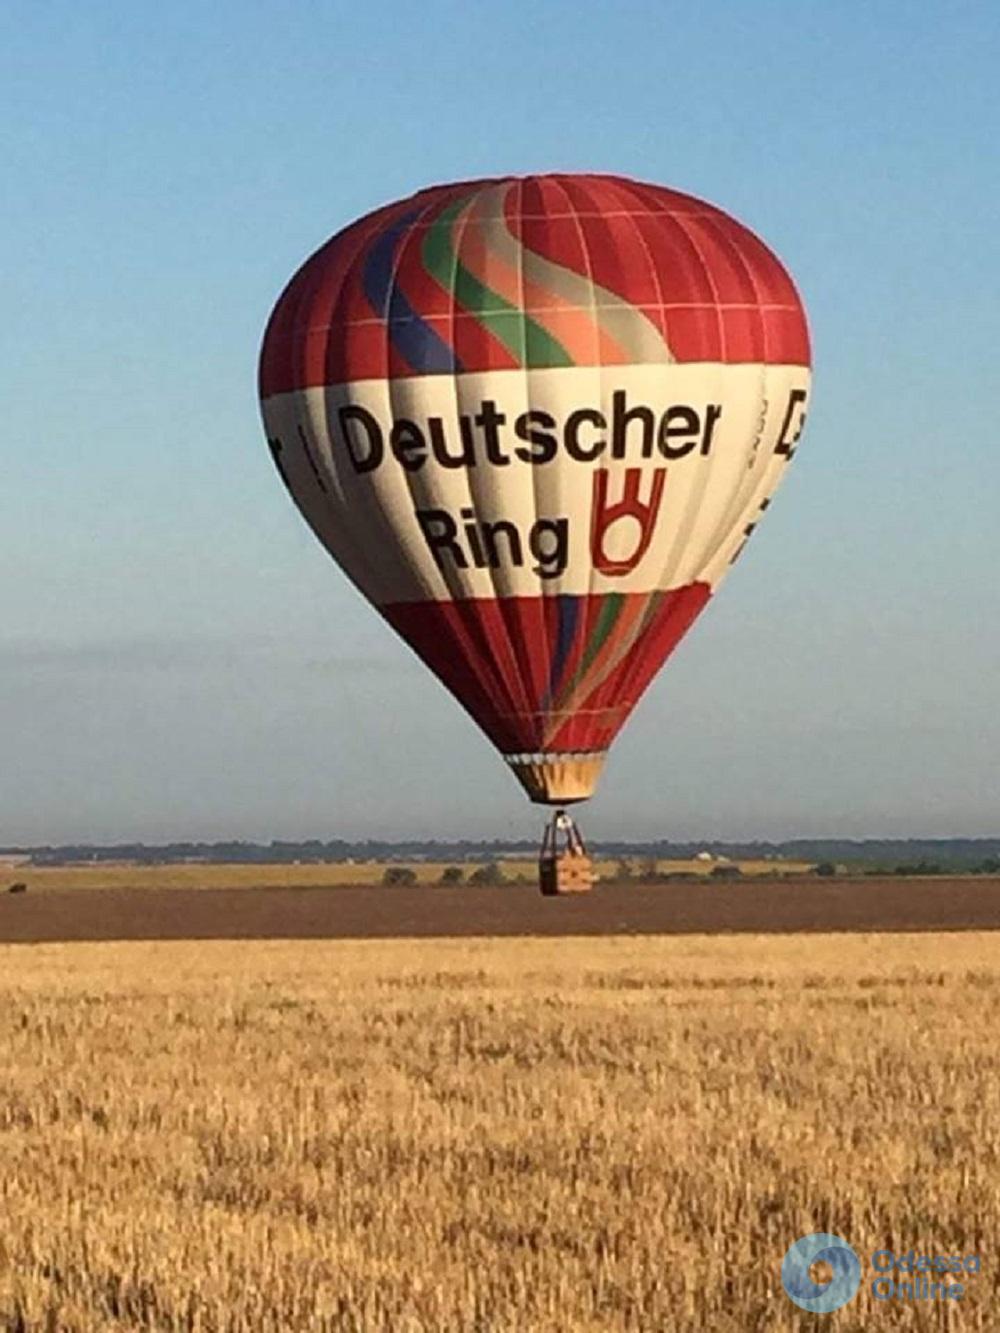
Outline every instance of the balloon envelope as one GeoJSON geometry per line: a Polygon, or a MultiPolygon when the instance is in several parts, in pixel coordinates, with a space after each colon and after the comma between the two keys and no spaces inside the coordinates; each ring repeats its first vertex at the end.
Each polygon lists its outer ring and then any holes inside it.
{"type": "Polygon", "coordinates": [[[537,801],[562,803],[591,795],[607,749],[660,666],[704,608],[746,542],[795,451],[808,403],[810,352],[804,311],[790,276],[761,240],[718,208],[672,190],[605,175],[543,175],[442,185],[379,209],[335,236],[303,265],[279,299],[265,334],[259,375],[263,415],[273,457],[299,509],[346,574],[463,704],[537,801]]]}

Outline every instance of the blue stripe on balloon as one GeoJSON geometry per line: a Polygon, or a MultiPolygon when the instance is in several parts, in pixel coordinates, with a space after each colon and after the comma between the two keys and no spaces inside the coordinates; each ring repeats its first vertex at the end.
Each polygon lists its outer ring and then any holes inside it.
{"type": "Polygon", "coordinates": [[[416,210],[408,213],[375,239],[367,255],[363,272],[363,285],[366,296],[378,315],[387,320],[392,344],[415,371],[427,373],[458,373],[463,367],[446,342],[415,311],[395,280],[395,255],[397,243],[420,211],[416,210]]]}
{"type": "Polygon", "coordinates": [[[557,633],[548,686],[548,702],[555,696],[575,639],[582,598],[570,595],[561,595],[556,598],[558,618],[557,633]]]}

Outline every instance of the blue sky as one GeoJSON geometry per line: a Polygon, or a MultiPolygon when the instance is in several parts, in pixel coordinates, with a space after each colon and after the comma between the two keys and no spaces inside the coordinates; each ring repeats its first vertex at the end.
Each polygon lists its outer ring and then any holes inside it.
{"type": "Polygon", "coordinates": [[[1000,7],[990,3],[451,4],[59,3],[8,6],[0,21],[1,141],[5,166],[0,367],[4,406],[0,631],[0,842],[196,837],[531,835],[540,821],[473,724],[350,589],[290,505],[264,447],[255,398],[256,353],[269,308],[292,271],[326,236],[371,207],[439,179],[540,169],[612,170],[676,186],[721,204],[764,236],[793,271],[809,308],[817,364],[812,416],[794,467],[740,567],[650,691],[618,743],[585,824],[593,836],[768,837],[821,834],[992,834],[1000,831],[1000,612],[996,417],[1000,194],[995,164],[1000,125],[1000,7]]]}

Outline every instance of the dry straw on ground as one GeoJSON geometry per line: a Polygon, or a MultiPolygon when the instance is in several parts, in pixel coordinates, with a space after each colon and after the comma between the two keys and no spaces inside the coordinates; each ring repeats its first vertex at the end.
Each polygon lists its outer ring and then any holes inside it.
{"type": "Polygon", "coordinates": [[[879,1328],[990,1330],[997,1328],[1000,1149],[1000,935],[55,945],[0,949],[4,1070],[0,1109],[0,1328],[69,1333],[123,1330],[284,1333],[306,1330],[563,1333],[578,1329],[729,1333],[814,1327],[781,1292],[779,1262],[791,1239],[812,1229],[839,1232],[864,1256],[876,1247],[982,1254],[983,1268],[958,1306],[876,1304],[866,1290],[823,1325],[842,1333],[879,1328]]]}

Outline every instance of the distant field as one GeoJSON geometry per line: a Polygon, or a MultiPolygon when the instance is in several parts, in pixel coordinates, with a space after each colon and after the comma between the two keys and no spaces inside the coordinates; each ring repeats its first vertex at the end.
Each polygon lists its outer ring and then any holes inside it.
{"type": "MultiPolygon", "coordinates": [[[[57,867],[0,867],[0,885],[17,880],[28,882],[32,890],[80,888],[203,888],[332,887],[380,884],[389,863],[356,863],[252,865],[230,864],[140,865],[132,863],[77,864],[57,867]]],[[[745,875],[803,874],[811,869],[811,862],[746,860],[734,862],[745,875]]],[[[416,873],[418,883],[438,883],[446,866],[459,865],[466,877],[482,863],[400,861],[416,873]]],[[[691,860],[660,860],[656,862],[657,873],[709,874],[714,864],[691,860]]],[[[508,880],[537,881],[537,861],[525,860],[498,861],[508,880]]],[[[608,880],[619,874],[619,860],[598,860],[595,864],[599,875],[608,880]]],[[[646,859],[636,858],[635,865],[646,864],[646,859]]]]}
{"type": "Polygon", "coordinates": [[[952,1306],[875,1303],[869,1270],[855,1301],[822,1324],[841,1333],[912,1329],[989,1333],[997,1328],[1000,1239],[1000,935],[843,937],[118,944],[0,948],[0,1012],[5,1068],[0,1100],[0,1327],[30,1333],[180,1333],[667,1333],[791,1333],[823,1322],[792,1307],[780,1287],[780,1260],[794,1237],[819,1229],[844,1235],[865,1259],[877,1248],[983,1255],[983,1271],[952,1306]]]}
{"type": "Polygon", "coordinates": [[[535,886],[514,884],[490,887],[424,885],[408,887],[299,886],[206,888],[55,888],[16,895],[0,894],[0,942],[140,939],[388,938],[450,936],[548,936],[725,933],[774,933],[1000,929],[1000,878],[984,876],[959,878],[845,877],[822,879],[811,876],[718,881],[705,878],[650,884],[634,882],[601,884],[591,893],[560,899],[542,897],[535,886]]]}

